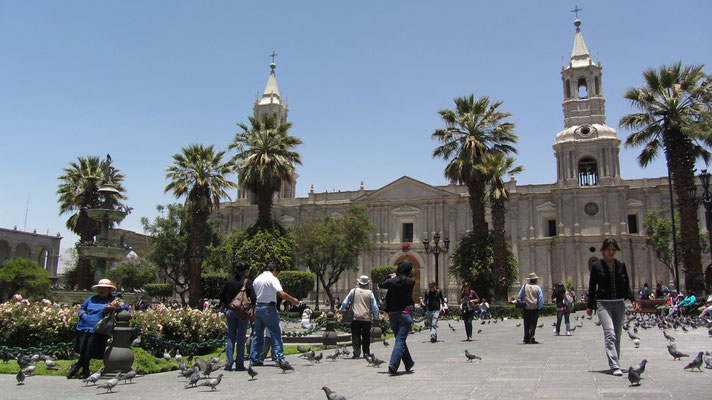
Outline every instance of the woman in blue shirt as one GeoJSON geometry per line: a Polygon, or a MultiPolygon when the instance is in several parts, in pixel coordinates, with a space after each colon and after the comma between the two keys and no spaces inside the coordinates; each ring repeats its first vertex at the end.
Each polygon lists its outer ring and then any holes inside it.
{"type": "Polygon", "coordinates": [[[108,279],[102,279],[95,285],[91,288],[97,292],[97,294],[88,298],[80,307],[78,311],[79,319],[76,328],[77,335],[74,348],[74,352],[79,354],[79,359],[77,363],[73,364],[67,374],[67,378],[77,377],[83,379],[89,376],[89,363],[91,358],[102,359],[104,354],[105,348],[109,337],[98,333],[94,333],[94,327],[99,320],[107,313],[116,310],[128,310],[128,306],[123,303],[120,299],[112,295],[112,291],[116,290],[116,286],[108,279]],[[82,370],[81,374],[77,376],[80,367],[82,370]]]}

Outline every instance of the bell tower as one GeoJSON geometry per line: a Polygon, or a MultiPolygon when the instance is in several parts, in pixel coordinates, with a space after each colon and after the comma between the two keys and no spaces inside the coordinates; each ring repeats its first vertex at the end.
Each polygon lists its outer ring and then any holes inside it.
{"type": "Polygon", "coordinates": [[[557,161],[557,183],[564,187],[578,187],[597,186],[603,184],[611,184],[620,179],[619,153],[620,141],[617,137],[616,130],[606,125],[605,106],[602,85],[602,67],[600,61],[594,62],[586,45],[580,27],[582,22],[577,18],[573,23],[576,28],[573,49],[568,64],[562,65],[561,73],[564,99],[562,105],[564,116],[564,130],[558,133],[553,147],[557,161]]]}

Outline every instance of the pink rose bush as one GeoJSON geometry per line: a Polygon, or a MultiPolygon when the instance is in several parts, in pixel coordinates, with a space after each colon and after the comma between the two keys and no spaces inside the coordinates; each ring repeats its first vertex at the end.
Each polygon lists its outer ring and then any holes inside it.
{"type": "Polygon", "coordinates": [[[55,306],[47,298],[37,302],[31,302],[16,294],[9,301],[0,304],[0,345],[11,347],[39,347],[56,345],[62,342],[66,343],[73,342],[75,335],[74,331],[78,318],[77,312],[79,305],[68,307],[55,306]]]}

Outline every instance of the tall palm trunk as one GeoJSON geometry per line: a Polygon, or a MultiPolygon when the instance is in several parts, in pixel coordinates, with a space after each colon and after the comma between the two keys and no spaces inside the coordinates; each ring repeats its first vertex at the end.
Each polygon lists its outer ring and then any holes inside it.
{"type": "Polygon", "coordinates": [[[269,188],[262,188],[256,192],[258,211],[258,218],[257,225],[262,225],[266,224],[270,222],[272,218],[272,214],[273,198],[274,191],[269,188]]]}
{"type": "Polygon", "coordinates": [[[198,308],[202,295],[201,284],[202,266],[202,262],[205,245],[205,235],[207,224],[208,213],[200,209],[196,204],[196,209],[193,213],[191,232],[189,261],[190,265],[189,305],[194,308],[198,308]]]}
{"type": "Polygon", "coordinates": [[[505,235],[505,211],[504,197],[500,197],[492,199],[492,214],[493,236],[493,271],[496,278],[495,291],[495,298],[500,301],[508,299],[507,275],[507,251],[505,235]]]}
{"type": "Polygon", "coordinates": [[[483,200],[485,191],[485,180],[479,176],[475,176],[467,183],[467,187],[469,195],[469,204],[472,214],[472,228],[474,232],[480,233],[487,232],[486,213],[485,205],[483,200]]]}
{"type": "Polygon", "coordinates": [[[687,188],[694,185],[694,172],[695,158],[692,151],[692,144],[690,138],[682,133],[680,129],[668,128],[668,133],[663,137],[666,155],[670,168],[677,200],[677,204],[680,216],[681,241],[685,278],[685,287],[687,291],[697,293],[705,288],[702,275],[701,250],[699,239],[699,229],[697,215],[697,205],[689,197],[687,188]]]}
{"type": "MultiPolygon", "coordinates": [[[[97,223],[89,218],[86,210],[83,209],[79,211],[77,227],[78,226],[80,233],[80,241],[83,243],[90,243],[94,242],[94,237],[98,232],[97,223]]],[[[89,290],[93,284],[94,280],[94,277],[92,273],[92,266],[91,259],[79,256],[77,267],[77,286],[79,290],[89,290]]]]}

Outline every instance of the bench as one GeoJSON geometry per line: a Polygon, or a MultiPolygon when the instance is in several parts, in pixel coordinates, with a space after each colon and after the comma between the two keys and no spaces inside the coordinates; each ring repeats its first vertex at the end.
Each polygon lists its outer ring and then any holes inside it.
{"type": "Polygon", "coordinates": [[[658,307],[663,305],[666,303],[666,299],[650,299],[648,300],[639,300],[639,308],[631,312],[635,313],[650,314],[659,313],[658,307]]]}

